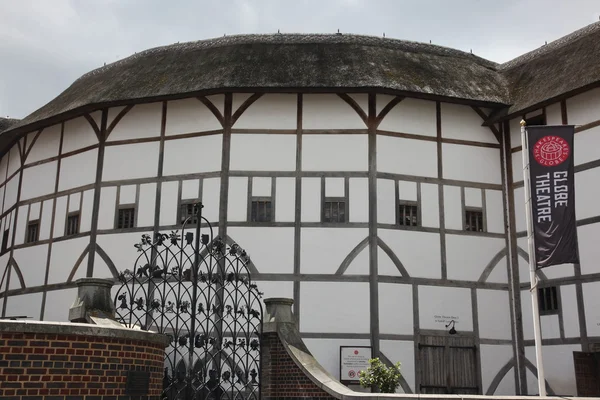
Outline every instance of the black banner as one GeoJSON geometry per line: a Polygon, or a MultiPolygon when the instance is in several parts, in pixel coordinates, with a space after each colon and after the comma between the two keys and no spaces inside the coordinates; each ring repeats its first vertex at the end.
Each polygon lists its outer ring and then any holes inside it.
{"type": "Polygon", "coordinates": [[[567,263],[578,263],[578,250],[575,209],[574,186],[574,156],[573,152],[574,126],[535,126],[527,127],[529,156],[532,217],[534,237],[536,266],[540,268],[567,263]]]}

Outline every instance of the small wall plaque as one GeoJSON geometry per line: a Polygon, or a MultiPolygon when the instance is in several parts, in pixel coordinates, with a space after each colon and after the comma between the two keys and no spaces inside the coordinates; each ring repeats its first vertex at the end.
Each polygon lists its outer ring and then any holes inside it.
{"type": "Polygon", "coordinates": [[[127,376],[125,394],[132,396],[147,396],[149,393],[150,377],[150,373],[145,371],[128,371],[127,376]]]}

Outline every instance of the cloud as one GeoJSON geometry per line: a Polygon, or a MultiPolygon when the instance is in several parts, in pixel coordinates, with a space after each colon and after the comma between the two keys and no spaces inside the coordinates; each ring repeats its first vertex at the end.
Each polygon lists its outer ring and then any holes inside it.
{"type": "Polygon", "coordinates": [[[219,37],[224,34],[289,32],[310,33],[333,33],[339,28],[341,32],[381,36],[385,32],[388,37],[434,43],[469,51],[495,61],[506,61],[596,20],[600,10],[596,0],[575,0],[547,7],[547,0],[508,0],[496,2],[473,0],[440,1],[436,0],[270,0],[179,0],[168,2],[161,0],[4,0],[2,4],[3,19],[0,30],[0,115],[24,117],[56,96],[81,75],[101,65],[149,48],[180,42],[219,37]]]}

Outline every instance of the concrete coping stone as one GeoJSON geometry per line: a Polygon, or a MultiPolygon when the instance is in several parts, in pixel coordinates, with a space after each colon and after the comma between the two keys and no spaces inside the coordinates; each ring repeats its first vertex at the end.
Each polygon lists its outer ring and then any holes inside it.
{"type": "Polygon", "coordinates": [[[166,347],[168,343],[168,339],[165,335],[150,331],[144,331],[137,329],[128,328],[124,326],[100,326],[92,324],[78,323],[41,321],[5,320],[0,322],[0,332],[5,333],[22,333],[45,334],[54,334],[97,337],[143,341],[162,345],[166,347]]]}

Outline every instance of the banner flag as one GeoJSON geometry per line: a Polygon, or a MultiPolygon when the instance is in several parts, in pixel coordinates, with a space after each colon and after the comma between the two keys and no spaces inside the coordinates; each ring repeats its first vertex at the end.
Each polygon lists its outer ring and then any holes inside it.
{"type": "Polygon", "coordinates": [[[574,182],[574,156],[573,152],[574,132],[574,126],[563,125],[559,126],[536,126],[526,127],[529,153],[529,165],[531,196],[532,222],[534,237],[536,268],[543,268],[559,264],[579,262],[575,211],[574,182]]]}

